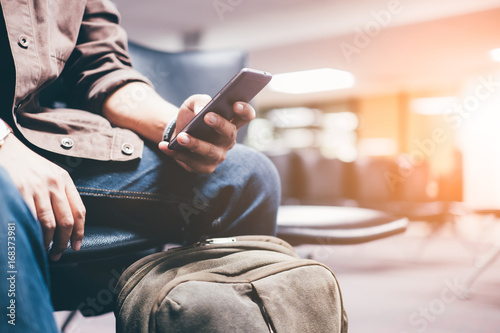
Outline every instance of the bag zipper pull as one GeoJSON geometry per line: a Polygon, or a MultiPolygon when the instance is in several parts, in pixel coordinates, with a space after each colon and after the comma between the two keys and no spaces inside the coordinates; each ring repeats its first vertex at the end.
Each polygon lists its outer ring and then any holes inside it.
{"type": "Polygon", "coordinates": [[[201,243],[200,245],[219,244],[224,244],[233,242],[237,242],[235,238],[210,238],[212,239],[207,239],[204,241],[199,243],[201,243]]]}

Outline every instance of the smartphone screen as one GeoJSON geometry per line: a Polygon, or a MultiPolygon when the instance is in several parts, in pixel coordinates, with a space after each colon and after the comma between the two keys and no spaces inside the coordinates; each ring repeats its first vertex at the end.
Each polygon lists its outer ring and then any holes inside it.
{"type": "MultiPolygon", "coordinates": [[[[243,68],[240,72],[233,77],[212,99],[180,132],[185,132],[198,139],[209,142],[218,134],[210,127],[205,122],[203,118],[209,112],[217,113],[229,121],[234,117],[233,106],[235,102],[250,102],[270,81],[272,77],[270,73],[247,68],[243,68]]],[[[169,144],[169,148],[173,150],[181,150],[185,148],[178,143],[175,136],[169,144]]]]}

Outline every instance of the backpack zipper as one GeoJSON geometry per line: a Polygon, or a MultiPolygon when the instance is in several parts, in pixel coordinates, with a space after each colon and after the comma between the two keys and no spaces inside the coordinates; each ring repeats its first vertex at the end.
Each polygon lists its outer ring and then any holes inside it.
{"type": "Polygon", "coordinates": [[[199,242],[199,245],[219,244],[225,244],[234,242],[238,241],[234,238],[213,238],[211,239],[206,239],[205,241],[201,242],[199,242]]]}
{"type": "Polygon", "coordinates": [[[253,302],[257,304],[266,323],[269,331],[269,333],[275,333],[275,331],[274,326],[262,300],[258,294],[258,293],[253,283],[250,283],[252,290],[251,297],[250,297],[253,302]]]}

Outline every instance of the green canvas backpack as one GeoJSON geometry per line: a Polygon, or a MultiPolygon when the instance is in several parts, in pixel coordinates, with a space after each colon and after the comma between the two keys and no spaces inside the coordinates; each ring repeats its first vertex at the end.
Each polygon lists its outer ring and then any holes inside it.
{"type": "Polygon", "coordinates": [[[115,311],[117,332],[148,332],[153,333],[162,332],[251,332],[296,333],[347,332],[347,319],[338,282],[330,269],[317,261],[300,258],[292,246],[280,239],[268,236],[240,236],[242,237],[213,239],[187,247],[176,248],[142,258],[125,271],[118,282],[115,291],[116,306],[115,311]]]}

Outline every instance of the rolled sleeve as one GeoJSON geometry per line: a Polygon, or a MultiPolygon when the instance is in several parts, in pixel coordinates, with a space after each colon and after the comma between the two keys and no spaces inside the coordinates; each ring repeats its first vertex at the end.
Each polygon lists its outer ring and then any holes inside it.
{"type": "Polygon", "coordinates": [[[127,36],[125,30],[119,25],[120,17],[116,7],[109,0],[89,0],[86,7],[76,46],[66,65],[63,75],[63,79],[71,94],[71,106],[101,114],[103,102],[114,91],[127,83],[137,81],[144,82],[151,85],[148,79],[132,68],[132,63],[127,50],[127,36]]]}

